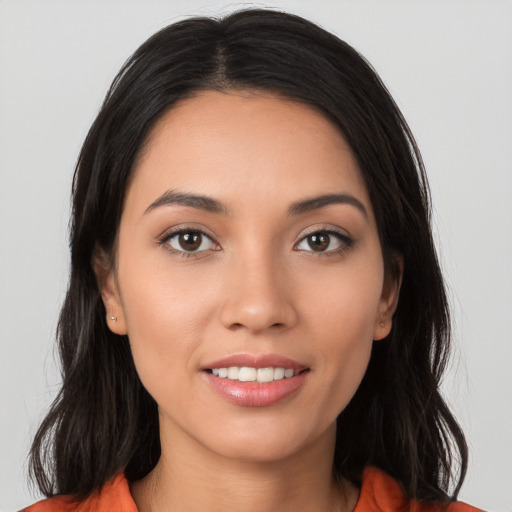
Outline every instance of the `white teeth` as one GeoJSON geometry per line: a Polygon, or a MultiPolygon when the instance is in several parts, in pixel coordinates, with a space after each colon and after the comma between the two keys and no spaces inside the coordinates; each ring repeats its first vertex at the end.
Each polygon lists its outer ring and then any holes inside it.
{"type": "Polygon", "coordinates": [[[254,382],[256,379],[257,375],[256,368],[250,368],[247,366],[242,366],[242,368],[240,368],[240,372],[238,375],[238,380],[241,382],[254,382]]]}
{"type": "Polygon", "coordinates": [[[273,368],[259,368],[257,371],[257,381],[260,382],[270,382],[274,380],[274,373],[273,368]]]}
{"type": "Polygon", "coordinates": [[[281,380],[285,378],[290,378],[298,374],[299,372],[289,369],[278,367],[274,368],[270,367],[265,368],[241,367],[229,367],[227,368],[215,368],[211,370],[212,374],[221,378],[227,378],[231,380],[237,380],[241,382],[255,382],[255,381],[263,383],[270,382],[277,380],[281,380]]]}
{"type": "Polygon", "coordinates": [[[284,378],[285,373],[285,369],[283,368],[274,368],[274,372],[273,379],[276,380],[280,380],[284,378]]]}
{"type": "Polygon", "coordinates": [[[257,380],[257,372],[255,368],[247,367],[244,367],[240,368],[239,373],[238,380],[242,382],[252,382],[257,380]]]}
{"type": "Polygon", "coordinates": [[[227,370],[227,378],[233,380],[237,380],[239,379],[239,375],[240,369],[239,367],[229,367],[227,370]]]}

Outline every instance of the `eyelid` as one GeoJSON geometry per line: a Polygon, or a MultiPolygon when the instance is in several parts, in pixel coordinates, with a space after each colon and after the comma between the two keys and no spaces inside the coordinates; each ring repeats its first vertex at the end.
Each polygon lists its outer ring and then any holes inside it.
{"type": "Polygon", "coordinates": [[[159,242],[174,235],[184,232],[188,232],[192,231],[200,233],[218,243],[216,235],[212,233],[210,229],[201,224],[189,223],[184,223],[174,225],[167,228],[156,237],[156,241],[159,242]]]}
{"type": "Polygon", "coordinates": [[[352,235],[346,230],[337,226],[329,224],[316,224],[305,229],[298,237],[298,241],[295,245],[299,243],[309,236],[315,234],[320,233],[324,233],[333,234],[346,241],[354,241],[352,235]]]}
{"type": "Polygon", "coordinates": [[[321,232],[333,233],[345,238],[349,239],[353,238],[346,230],[336,226],[328,224],[324,225],[320,224],[321,225],[316,225],[308,228],[303,232],[301,233],[299,241],[308,236],[314,234],[321,232]]]}
{"type": "Polygon", "coordinates": [[[205,229],[189,225],[180,225],[179,227],[175,226],[168,229],[158,236],[156,242],[160,245],[165,246],[165,249],[172,254],[185,257],[204,257],[211,251],[217,251],[221,249],[220,245],[212,234],[207,233],[205,229]],[[209,239],[216,248],[205,249],[198,251],[189,251],[177,249],[171,246],[168,242],[171,239],[183,233],[189,233],[191,232],[198,233],[203,237],[209,239]]]}
{"type": "Polygon", "coordinates": [[[322,227],[316,226],[308,230],[302,234],[298,242],[294,245],[294,249],[306,252],[312,253],[318,256],[326,255],[334,255],[342,253],[353,247],[355,241],[346,231],[337,227],[329,226],[322,227]],[[336,237],[341,245],[340,247],[326,251],[318,251],[303,249],[296,249],[302,243],[310,236],[318,233],[324,233],[336,237]]]}

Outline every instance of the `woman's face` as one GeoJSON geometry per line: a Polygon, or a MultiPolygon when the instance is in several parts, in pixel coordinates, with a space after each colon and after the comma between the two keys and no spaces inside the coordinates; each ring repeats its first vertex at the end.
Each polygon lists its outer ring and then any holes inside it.
{"type": "Polygon", "coordinates": [[[209,90],[179,103],[157,123],[136,165],[127,193],[120,225],[115,266],[108,271],[96,266],[108,315],[118,317],[108,324],[115,333],[128,334],[136,367],[143,384],[159,405],[163,450],[167,443],[204,449],[224,457],[268,461],[286,457],[318,443],[333,444],[336,418],[353,396],[367,368],[373,341],[388,335],[398,294],[396,284],[386,279],[376,223],[366,187],[351,151],[335,126],[313,108],[282,98],[247,92],[218,93],[209,90]]]}

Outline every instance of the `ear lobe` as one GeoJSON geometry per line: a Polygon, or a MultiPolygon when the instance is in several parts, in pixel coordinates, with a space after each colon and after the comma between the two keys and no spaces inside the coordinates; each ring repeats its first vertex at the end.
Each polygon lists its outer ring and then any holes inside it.
{"type": "Polygon", "coordinates": [[[377,314],[374,330],[373,340],[381,340],[389,335],[392,327],[393,317],[398,305],[401,283],[402,283],[404,263],[402,255],[396,253],[393,258],[394,260],[394,272],[387,272],[385,277],[381,299],[379,303],[379,310],[377,314]]]}
{"type": "Polygon", "coordinates": [[[97,285],[101,295],[106,312],[106,320],[108,328],[114,333],[120,335],[127,335],[127,330],[124,312],[120,297],[114,269],[110,259],[103,249],[96,247],[94,251],[91,264],[96,277],[97,285]]]}

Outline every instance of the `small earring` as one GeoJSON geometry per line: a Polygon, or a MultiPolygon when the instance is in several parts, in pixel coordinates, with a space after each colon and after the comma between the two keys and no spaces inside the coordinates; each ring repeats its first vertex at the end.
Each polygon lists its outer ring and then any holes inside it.
{"type": "Polygon", "coordinates": [[[380,321],[380,327],[383,328],[385,324],[384,323],[383,321],[380,321]]]}
{"type": "Polygon", "coordinates": [[[115,316],[110,316],[110,317],[109,319],[114,322],[118,321],[117,320],[117,317],[115,316]]]}

